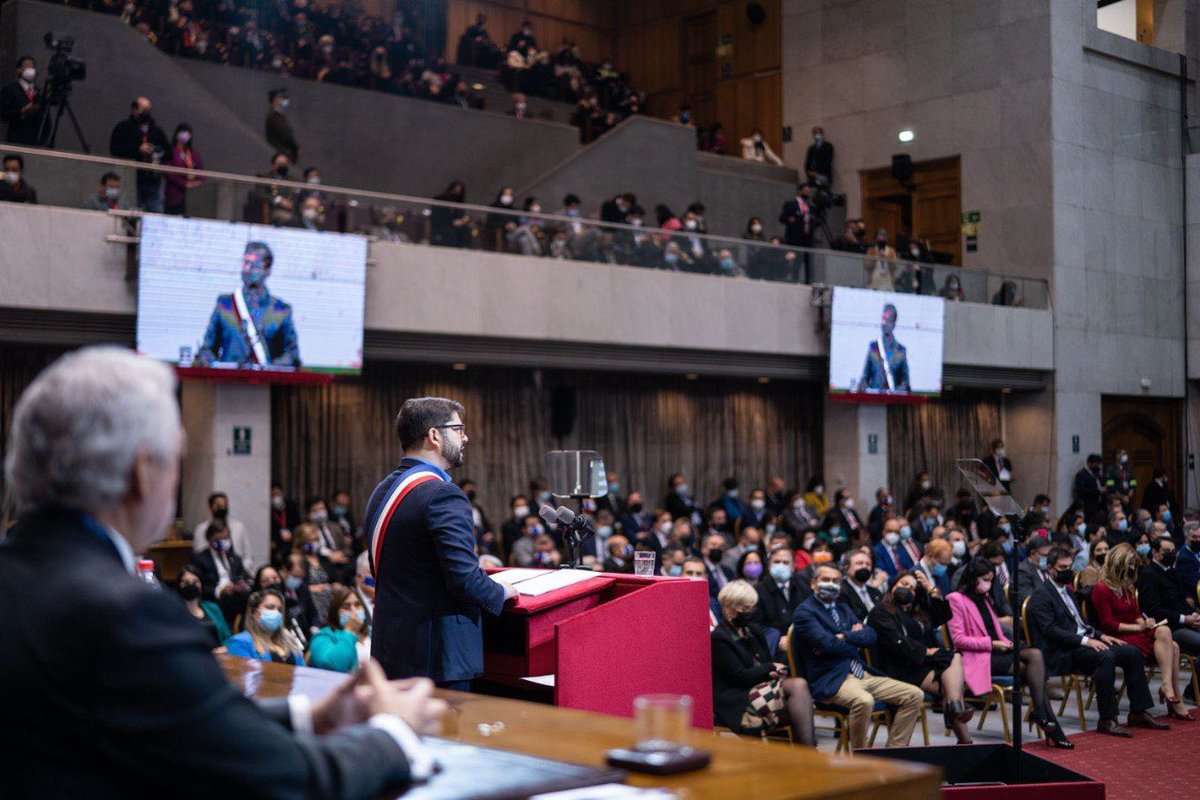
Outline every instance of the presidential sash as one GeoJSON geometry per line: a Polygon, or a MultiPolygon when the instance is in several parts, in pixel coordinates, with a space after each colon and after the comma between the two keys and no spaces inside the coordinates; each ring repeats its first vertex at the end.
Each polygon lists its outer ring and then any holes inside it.
{"type": "Polygon", "coordinates": [[[369,526],[368,554],[372,575],[378,583],[378,571],[387,529],[396,510],[414,488],[423,483],[442,480],[441,476],[431,470],[424,464],[418,464],[403,473],[392,488],[379,508],[374,524],[369,526]]]}
{"type": "Polygon", "coordinates": [[[269,362],[259,329],[248,309],[244,294],[244,289],[240,288],[233,295],[235,312],[239,320],[241,329],[249,340],[256,363],[265,367],[269,362]]]}

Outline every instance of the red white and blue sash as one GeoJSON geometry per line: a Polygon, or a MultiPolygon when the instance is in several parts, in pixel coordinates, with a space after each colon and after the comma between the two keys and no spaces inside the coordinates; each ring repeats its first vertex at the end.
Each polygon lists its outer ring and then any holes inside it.
{"type": "Polygon", "coordinates": [[[425,464],[420,464],[411,468],[401,475],[381,505],[374,524],[370,528],[368,547],[369,559],[373,577],[377,582],[380,561],[388,527],[395,512],[403,501],[416,486],[431,481],[440,481],[444,479],[425,464]]]}

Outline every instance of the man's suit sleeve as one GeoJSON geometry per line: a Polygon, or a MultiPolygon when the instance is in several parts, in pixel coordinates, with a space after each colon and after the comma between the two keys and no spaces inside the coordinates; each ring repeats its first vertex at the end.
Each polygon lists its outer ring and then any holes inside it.
{"type": "Polygon", "coordinates": [[[1076,632],[1074,622],[1069,626],[1059,621],[1055,601],[1051,595],[1052,589],[1040,587],[1031,596],[1028,608],[1031,631],[1040,633],[1042,639],[1051,643],[1064,650],[1071,650],[1082,646],[1081,638],[1076,632]]]}
{"type": "Polygon", "coordinates": [[[858,648],[843,639],[839,638],[822,625],[808,604],[804,603],[798,606],[793,616],[793,623],[795,630],[805,642],[822,654],[853,658],[859,656],[858,648]]]}
{"type": "Polygon", "coordinates": [[[292,798],[320,797],[371,798],[387,788],[400,788],[409,782],[409,768],[402,749],[388,733],[362,724],[320,738],[288,731],[277,713],[266,714],[231,685],[212,656],[201,628],[190,620],[180,603],[166,595],[139,586],[124,592],[88,638],[104,644],[95,661],[95,721],[104,730],[95,739],[102,744],[103,756],[117,768],[146,775],[150,784],[176,783],[194,794],[292,798]]]}
{"type": "Polygon", "coordinates": [[[477,606],[496,616],[500,615],[504,602],[504,589],[489,578],[480,566],[474,548],[473,518],[469,501],[460,489],[449,483],[442,483],[427,507],[427,522],[433,534],[433,542],[449,591],[462,600],[477,606]]]}

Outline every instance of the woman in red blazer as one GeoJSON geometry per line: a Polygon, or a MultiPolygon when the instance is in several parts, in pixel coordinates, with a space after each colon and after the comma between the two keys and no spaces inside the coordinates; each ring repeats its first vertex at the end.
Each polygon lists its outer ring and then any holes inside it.
{"type": "Polygon", "coordinates": [[[1179,662],[1179,647],[1173,640],[1170,625],[1156,625],[1156,621],[1145,616],[1140,609],[1135,591],[1138,570],[1143,561],[1130,544],[1122,543],[1110,549],[1104,564],[1100,579],[1092,590],[1091,602],[1096,611],[1098,626],[1102,632],[1138,647],[1149,662],[1153,658],[1163,672],[1163,682],[1159,690],[1160,700],[1167,705],[1169,717],[1185,721],[1195,721],[1180,699],[1178,666],[1179,662]]]}
{"type": "MultiPolygon", "coordinates": [[[[1012,642],[1005,636],[990,599],[991,584],[995,577],[995,568],[989,561],[976,557],[963,569],[957,590],[947,596],[953,615],[947,624],[954,647],[962,654],[965,682],[972,695],[982,695],[991,691],[992,675],[1011,675],[1013,665],[1012,642]]],[[[1045,663],[1040,649],[1027,645],[1020,650],[1021,679],[1030,689],[1033,717],[1045,733],[1048,745],[1065,749],[1075,747],[1063,732],[1047,700],[1045,663]]]]}

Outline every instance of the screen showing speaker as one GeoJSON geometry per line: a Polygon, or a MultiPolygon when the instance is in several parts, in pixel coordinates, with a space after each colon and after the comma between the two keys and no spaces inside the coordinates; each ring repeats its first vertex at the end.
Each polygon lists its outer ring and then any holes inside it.
{"type": "Polygon", "coordinates": [[[847,394],[863,400],[883,400],[908,396],[938,396],[942,386],[945,302],[942,298],[840,287],[833,292],[830,349],[830,393],[847,394]]]}
{"type": "Polygon", "coordinates": [[[306,373],[356,374],[361,370],[367,242],[364,237],[296,229],[146,214],[141,221],[137,326],[138,352],[195,370],[223,370],[232,375],[306,373]]]}

